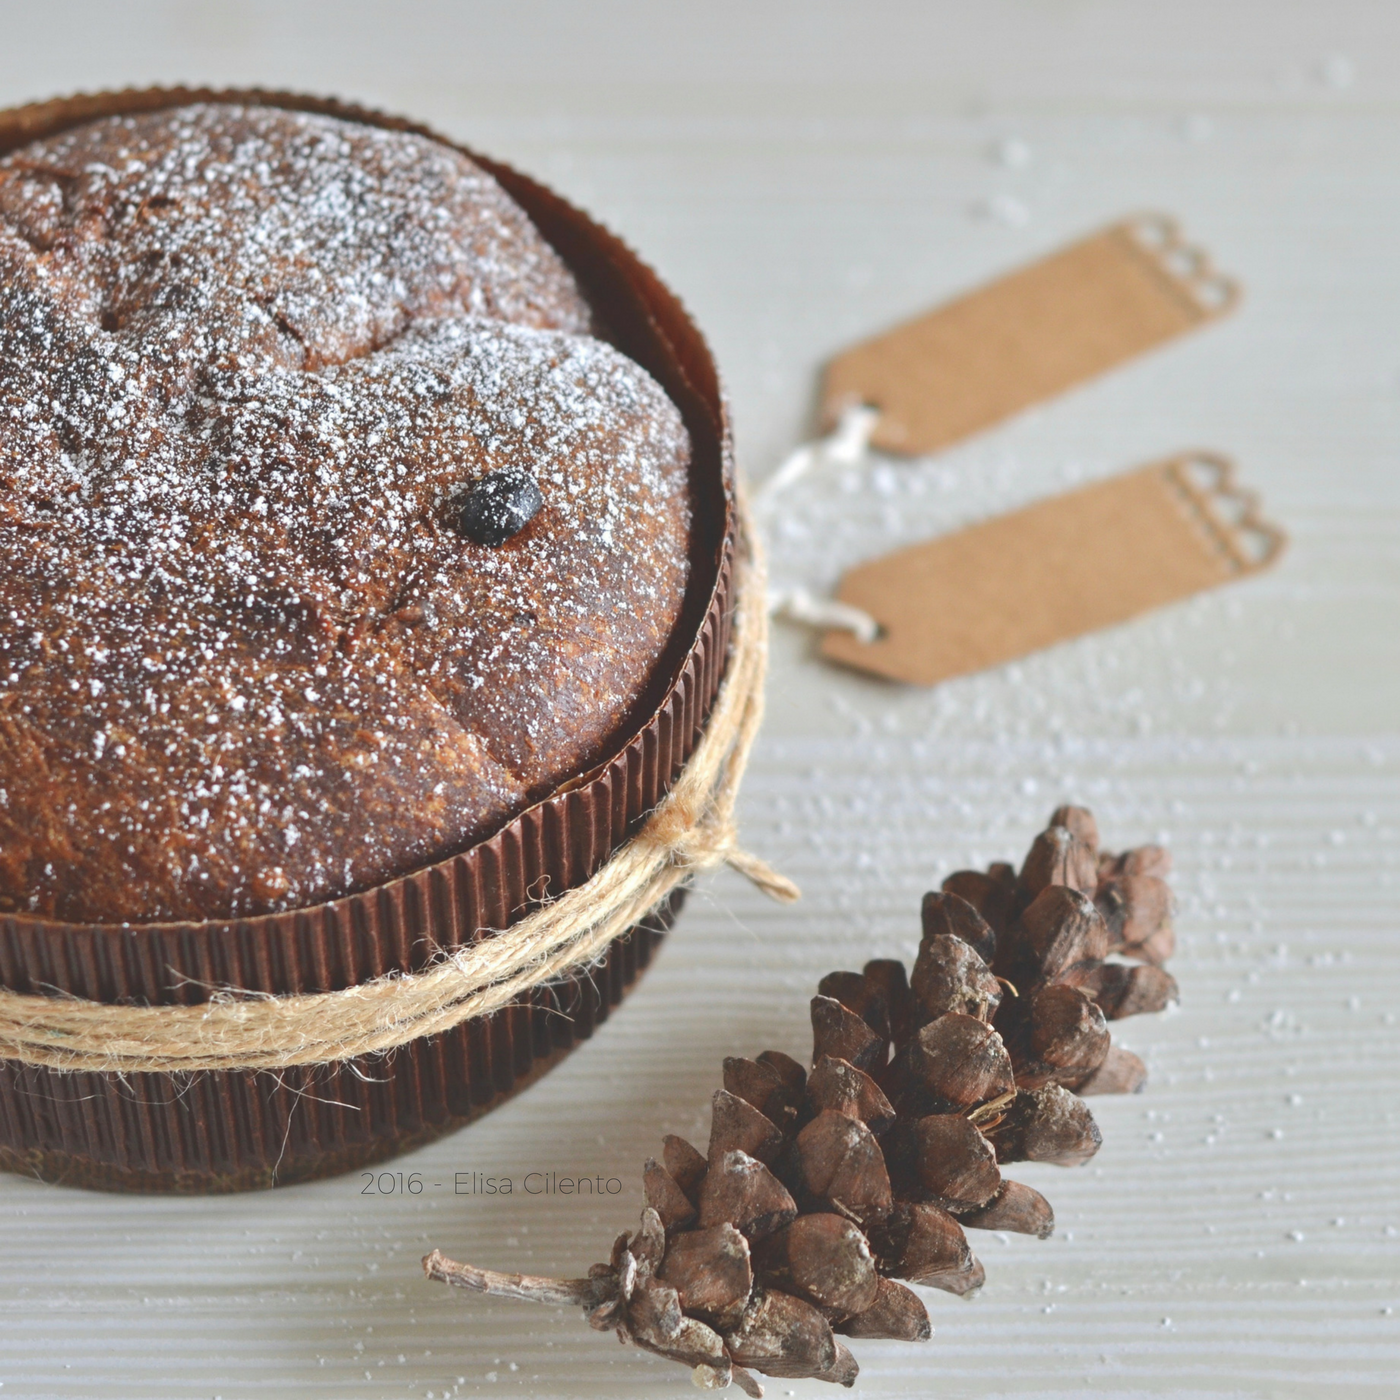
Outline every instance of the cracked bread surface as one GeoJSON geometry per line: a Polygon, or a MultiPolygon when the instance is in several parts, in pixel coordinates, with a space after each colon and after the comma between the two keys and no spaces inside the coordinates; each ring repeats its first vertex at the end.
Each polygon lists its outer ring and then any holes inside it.
{"type": "Polygon", "coordinates": [[[277,108],[208,104],[93,123],[12,153],[0,166],[0,907],[82,923],[239,917],[312,904],[381,883],[470,844],[615,749],[651,685],[680,615],[690,568],[690,444],[678,410],[644,370],[594,333],[593,314],[571,273],[495,180],[464,156],[430,139],[277,108]],[[545,503],[522,532],[495,549],[472,543],[455,526],[471,484],[503,466],[530,472],[545,503]]]}

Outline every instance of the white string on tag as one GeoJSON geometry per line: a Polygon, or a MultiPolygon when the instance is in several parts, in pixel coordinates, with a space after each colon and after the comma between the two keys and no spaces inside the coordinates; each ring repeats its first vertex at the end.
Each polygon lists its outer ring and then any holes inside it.
{"type": "Polygon", "coordinates": [[[753,493],[752,502],[755,509],[761,512],[773,499],[816,466],[830,463],[850,465],[859,461],[868,453],[870,441],[880,416],[878,409],[861,403],[854,403],[843,410],[836,427],[829,435],[798,447],[771,473],[753,493]]]}
{"type": "Polygon", "coordinates": [[[770,590],[768,597],[768,612],[773,616],[824,631],[835,629],[850,631],[862,643],[872,643],[880,637],[881,628],[875,619],[862,610],[834,599],[819,597],[801,586],[786,590],[770,590]]]}
{"type": "MultiPolygon", "coordinates": [[[[815,468],[828,465],[855,465],[868,454],[872,437],[880,417],[879,410],[862,403],[853,403],[843,410],[832,433],[802,445],[789,454],[752,494],[755,517],[761,520],[769,519],[776,498],[815,468]]],[[[831,598],[820,597],[801,587],[771,589],[768,594],[768,612],[773,616],[821,631],[840,630],[851,632],[857,639],[868,644],[878,638],[882,629],[876,619],[862,610],[831,598]]]]}

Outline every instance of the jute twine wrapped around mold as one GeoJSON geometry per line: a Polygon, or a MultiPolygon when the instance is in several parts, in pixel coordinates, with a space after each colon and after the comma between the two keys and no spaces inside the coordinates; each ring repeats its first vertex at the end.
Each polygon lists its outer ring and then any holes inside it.
{"type": "Polygon", "coordinates": [[[669,792],[636,833],[589,879],[498,934],[452,952],[421,972],[394,974],[328,993],[273,995],[221,989],[199,1006],[112,1006],[73,997],[33,995],[0,988],[0,1058],[63,1071],[142,1073],[276,1070],[376,1055],[500,1009],[524,991],[580,969],[604,953],[613,940],[643,919],[692,874],[727,863],[779,901],[798,898],[796,886],[737,845],[734,811],[739,785],[761,721],[767,651],[766,576],[761,554],[749,527],[749,556],[740,564],[729,666],[700,741],[669,792]]]}

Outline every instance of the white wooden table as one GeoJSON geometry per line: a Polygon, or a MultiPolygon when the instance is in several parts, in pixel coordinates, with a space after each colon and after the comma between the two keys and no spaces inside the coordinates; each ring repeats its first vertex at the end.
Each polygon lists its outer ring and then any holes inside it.
{"type": "MultiPolygon", "coordinates": [[[[641,1163],[668,1130],[701,1136],[724,1054],[808,1048],[806,1001],[824,971],[915,949],[918,896],[951,868],[1020,854],[1053,805],[1069,797],[1092,804],[1110,843],[1168,839],[1178,859],[1181,1011],[1120,1028],[1153,1071],[1142,1097],[1094,1101],[1106,1145],[1087,1170],[1021,1169],[1057,1209],[1054,1239],[977,1237],[989,1282],[973,1303],[928,1293],[937,1335],[927,1347],[860,1343],[859,1396],[1400,1394],[1400,478],[1400,12],[1387,3],[749,4],[277,5],[64,4],[0,6],[0,101],[183,76],[332,90],[412,113],[540,175],[623,231],[681,292],[711,336],[729,378],[746,463],[758,476],[807,432],[817,366],[834,349],[1129,210],[1172,211],[1247,285],[1244,307],[1230,320],[931,460],[870,463],[795,492],[772,547],[780,578],[820,588],[852,561],[1185,446],[1229,451],[1294,538],[1281,567],[1259,579],[996,671],[923,692],[881,685],[823,667],[802,633],[776,637],[769,722],[744,794],[745,841],[802,883],[805,901],[779,910],[729,875],[705,885],[634,998],[563,1068],[478,1126],[394,1164],[447,1184],[418,1196],[362,1195],[357,1175],[262,1195],[212,1199],[120,1198],[0,1177],[0,1397],[654,1397],[689,1394],[684,1372],[590,1334],[577,1317],[451,1295],[420,1278],[427,1247],[503,1268],[580,1271],[636,1218],[641,1163]],[[620,1176],[616,1200],[454,1195],[455,1172],[620,1176]]],[[[774,1381],[770,1395],[831,1394],[816,1383],[774,1381]]]]}

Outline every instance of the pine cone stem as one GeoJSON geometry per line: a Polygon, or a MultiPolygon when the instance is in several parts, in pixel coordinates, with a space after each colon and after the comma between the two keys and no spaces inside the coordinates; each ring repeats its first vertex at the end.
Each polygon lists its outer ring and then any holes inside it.
{"type": "Polygon", "coordinates": [[[435,1250],[423,1258],[422,1265],[428,1278],[478,1293],[554,1305],[571,1305],[590,1307],[604,1300],[606,1295],[593,1279],[558,1279],[518,1274],[508,1274],[459,1263],[435,1250]]]}

